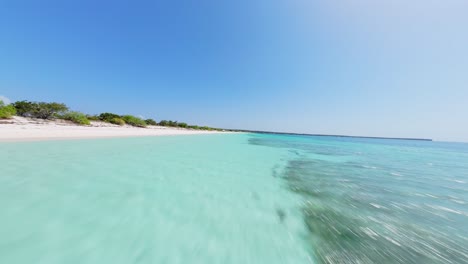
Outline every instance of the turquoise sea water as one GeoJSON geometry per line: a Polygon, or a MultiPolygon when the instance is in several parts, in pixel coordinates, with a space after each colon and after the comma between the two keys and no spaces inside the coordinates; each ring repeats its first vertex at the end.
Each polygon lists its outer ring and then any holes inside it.
{"type": "Polygon", "coordinates": [[[468,263],[468,144],[411,141],[252,134],[212,135],[152,137],[36,142],[0,143],[0,263],[393,263],[468,263]]]}

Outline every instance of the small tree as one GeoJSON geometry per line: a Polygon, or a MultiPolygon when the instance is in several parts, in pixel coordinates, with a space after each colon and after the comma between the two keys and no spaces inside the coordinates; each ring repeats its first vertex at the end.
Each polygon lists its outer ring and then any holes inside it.
{"type": "Polygon", "coordinates": [[[50,103],[40,102],[38,105],[37,117],[45,119],[49,119],[54,117],[59,114],[61,114],[67,111],[68,111],[68,107],[64,104],[62,103],[58,103],[54,102],[50,103]]]}
{"type": "Polygon", "coordinates": [[[178,122],[176,121],[168,121],[168,126],[173,127],[177,127],[178,126],[178,122]]]}
{"type": "Polygon", "coordinates": [[[168,121],[166,120],[161,120],[158,124],[158,125],[163,126],[168,126],[168,121]]]}
{"type": "Polygon", "coordinates": [[[38,102],[33,112],[33,117],[44,119],[49,119],[54,117],[67,111],[68,111],[68,107],[65,104],[61,103],[51,102],[53,103],[38,102]]]}
{"type": "Polygon", "coordinates": [[[18,101],[13,104],[16,110],[18,115],[26,117],[32,117],[44,119],[49,119],[55,117],[60,114],[62,114],[69,110],[65,104],[61,103],[51,102],[53,103],[40,102],[18,101]]]}
{"type": "Polygon", "coordinates": [[[186,123],[180,122],[182,123],[178,123],[178,126],[182,128],[187,128],[188,127],[187,123],[186,123]]]}
{"type": "Polygon", "coordinates": [[[34,112],[37,108],[37,103],[27,101],[23,100],[24,101],[18,101],[12,104],[15,108],[19,116],[28,117],[32,117],[34,112]]]}
{"type": "Polygon", "coordinates": [[[159,124],[154,120],[152,119],[147,119],[145,120],[144,120],[147,125],[150,125],[155,126],[159,124]]]}

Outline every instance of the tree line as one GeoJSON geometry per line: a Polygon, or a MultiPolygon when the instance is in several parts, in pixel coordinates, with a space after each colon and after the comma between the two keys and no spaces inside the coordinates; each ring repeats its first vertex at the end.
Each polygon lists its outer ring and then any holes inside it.
{"type": "Polygon", "coordinates": [[[90,125],[92,121],[100,121],[121,126],[128,125],[137,127],[158,126],[176,127],[203,130],[221,130],[221,129],[204,126],[188,125],[187,123],[168,120],[161,120],[159,123],[152,119],[144,119],[131,115],[120,115],[106,112],[98,115],[89,115],[79,112],[70,110],[65,104],[53,102],[50,103],[44,102],[18,101],[8,105],[4,104],[4,102],[0,100],[0,119],[7,119],[11,118],[15,115],[24,117],[42,119],[60,119],[67,120],[79,125],[90,125]]]}

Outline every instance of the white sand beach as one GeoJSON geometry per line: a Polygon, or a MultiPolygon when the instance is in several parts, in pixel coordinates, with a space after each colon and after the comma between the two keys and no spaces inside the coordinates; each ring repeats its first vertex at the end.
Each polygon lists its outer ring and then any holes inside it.
{"type": "Polygon", "coordinates": [[[20,117],[15,116],[14,118],[0,120],[0,142],[17,141],[31,141],[48,140],[71,139],[97,138],[116,137],[147,136],[180,135],[208,134],[221,133],[227,132],[197,130],[169,127],[155,126],[149,126],[145,128],[140,128],[127,125],[120,126],[98,121],[91,121],[91,125],[87,126],[80,126],[64,120],[45,120],[20,117]]]}

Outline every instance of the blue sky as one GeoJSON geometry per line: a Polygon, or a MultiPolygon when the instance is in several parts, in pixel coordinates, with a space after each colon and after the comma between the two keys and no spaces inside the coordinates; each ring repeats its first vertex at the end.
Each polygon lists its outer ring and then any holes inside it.
{"type": "Polygon", "coordinates": [[[13,100],[55,101],[64,102],[75,110],[91,113],[110,112],[135,114],[159,120],[168,119],[209,126],[309,133],[404,137],[426,137],[441,140],[468,141],[468,1],[394,1],[245,1],[18,1],[0,2],[0,94],[13,100]]]}

